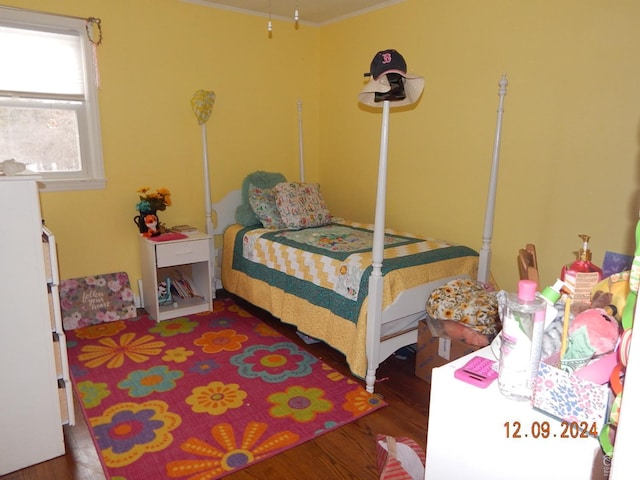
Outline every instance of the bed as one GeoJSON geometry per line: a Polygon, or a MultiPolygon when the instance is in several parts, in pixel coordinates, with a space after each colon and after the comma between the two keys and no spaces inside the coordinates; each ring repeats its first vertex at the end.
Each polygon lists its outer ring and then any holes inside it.
{"type": "MultiPolygon", "coordinates": [[[[502,114],[507,82],[504,75],[499,82],[499,106],[481,251],[477,252],[471,248],[451,242],[392,230],[384,225],[386,158],[385,145],[381,145],[375,224],[369,225],[331,217],[326,223],[296,228],[266,228],[262,226],[244,226],[236,222],[236,211],[246,200],[246,178],[242,189],[232,191],[220,202],[212,206],[217,218],[215,233],[224,234],[220,269],[221,285],[227,291],[270,313],[282,321],[296,326],[301,333],[325,342],[344,354],[353,375],[365,379],[367,391],[374,392],[378,365],[400,348],[417,343],[418,321],[426,317],[425,305],[432,290],[453,279],[467,278],[488,284],[502,114]]],[[[283,193],[274,191],[283,184],[306,188],[314,185],[301,181],[297,182],[279,182],[269,193],[277,196],[283,193]]],[[[383,113],[383,126],[388,112],[388,104],[383,113]]],[[[261,193],[272,189],[260,187],[261,193]]]]}

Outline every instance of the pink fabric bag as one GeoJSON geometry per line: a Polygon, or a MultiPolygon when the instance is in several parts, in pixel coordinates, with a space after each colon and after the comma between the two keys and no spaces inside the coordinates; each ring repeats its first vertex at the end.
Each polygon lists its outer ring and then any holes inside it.
{"type": "Polygon", "coordinates": [[[377,461],[378,470],[380,475],[380,480],[424,480],[424,468],[426,459],[425,451],[413,439],[406,437],[395,437],[378,434],[376,437],[377,461]]]}

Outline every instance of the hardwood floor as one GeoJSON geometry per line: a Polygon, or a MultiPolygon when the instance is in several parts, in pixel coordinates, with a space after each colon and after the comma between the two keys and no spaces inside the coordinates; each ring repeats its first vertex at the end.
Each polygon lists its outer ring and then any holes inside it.
{"type": "MultiPolygon", "coordinates": [[[[396,436],[409,436],[425,449],[429,398],[429,385],[414,375],[415,355],[410,352],[405,361],[393,355],[379,367],[376,392],[383,396],[388,406],[335,430],[290,450],[226,477],[231,480],[268,479],[288,480],[315,479],[329,480],[334,479],[375,480],[379,478],[376,462],[376,448],[375,437],[378,433],[396,436]]],[[[105,478],[88,430],[78,407],[76,407],[76,426],[65,428],[67,452],[64,456],[0,477],[3,480],[101,480],[105,478]]],[[[297,335],[294,327],[282,323],[256,308],[238,299],[240,305],[343,374],[349,374],[343,355],[322,343],[308,345],[297,335]]]]}

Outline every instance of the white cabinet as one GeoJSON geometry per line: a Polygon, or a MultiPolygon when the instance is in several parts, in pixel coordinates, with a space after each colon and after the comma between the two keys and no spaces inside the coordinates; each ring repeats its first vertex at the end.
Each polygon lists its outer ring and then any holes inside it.
{"type": "Polygon", "coordinates": [[[596,458],[600,445],[595,437],[582,438],[563,434],[562,422],[531,408],[529,402],[520,402],[508,399],[500,393],[496,380],[486,390],[470,385],[455,378],[454,371],[476,354],[495,360],[489,346],[473,353],[433,370],[431,384],[425,479],[432,480],[468,479],[481,480],[543,479],[574,480],[601,478],[606,465],[596,458]],[[549,435],[541,435],[541,429],[549,427],[549,435]],[[516,436],[516,426],[521,427],[516,436]]]}
{"type": "Polygon", "coordinates": [[[212,300],[211,277],[209,255],[210,236],[198,232],[190,234],[187,238],[168,241],[156,241],[140,236],[140,249],[143,291],[142,295],[145,309],[153,319],[158,321],[212,310],[212,300]],[[173,295],[173,302],[167,305],[158,305],[158,284],[169,278],[176,278],[184,275],[190,279],[195,287],[195,296],[183,298],[178,295],[173,295]]]}
{"type": "Polygon", "coordinates": [[[60,322],[59,300],[57,294],[58,271],[54,236],[43,227],[36,176],[0,177],[0,323],[2,327],[0,337],[0,407],[0,475],[65,454],[62,423],[73,423],[73,409],[64,335],[60,322]]]}

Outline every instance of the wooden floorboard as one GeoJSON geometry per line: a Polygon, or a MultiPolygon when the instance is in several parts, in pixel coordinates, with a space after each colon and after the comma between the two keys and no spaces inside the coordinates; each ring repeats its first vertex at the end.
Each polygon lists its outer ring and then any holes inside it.
{"type": "MultiPolygon", "coordinates": [[[[262,480],[337,479],[374,480],[379,478],[376,463],[376,434],[410,437],[425,449],[429,396],[429,385],[414,375],[415,355],[411,351],[405,360],[393,355],[380,366],[377,376],[376,392],[382,396],[389,405],[355,421],[257,464],[226,477],[230,480],[262,480]]],[[[2,476],[1,480],[100,480],[105,479],[98,456],[92,442],[89,432],[77,406],[76,425],[64,428],[67,453],[63,456],[2,476]]],[[[294,327],[284,324],[257,308],[238,300],[240,305],[343,374],[350,375],[343,355],[323,343],[307,344],[297,335],[294,327]]],[[[219,292],[219,297],[224,296],[225,292],[219,292]]]]}

